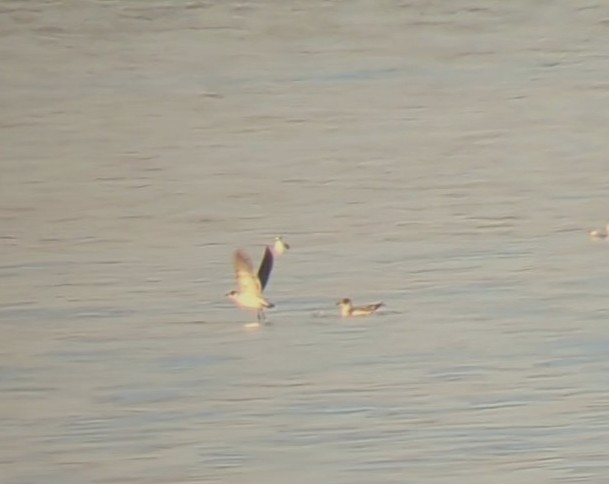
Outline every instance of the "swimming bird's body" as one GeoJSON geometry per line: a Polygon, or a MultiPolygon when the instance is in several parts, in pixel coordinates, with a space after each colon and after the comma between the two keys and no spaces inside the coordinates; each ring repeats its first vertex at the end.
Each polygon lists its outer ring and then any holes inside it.
{"type": "Polygon", "coordinates": [[[605,230],[592,230],[589,234],[591,238],[596,239],[605,239],[609,238],[609,224],[607,224],[604,229],[605,230]]]}
{"type": "Polygon", "coordinates": [[[348,298],[343,298],[336,304],[340,306],[340,312],[342,317],[350,317],[367,316],[372,314],[376,312],[384,304],[381,302],[372,304],[364,306],[354,307],[351,300],[348,298]]]}
{"type": "Polygon", "coordinates": [[[290,250],[290,245],[283,240],[281,236],[276,236],[274,241],[273,250],[275,255],[281,255],[287,251],[289,248],[290,250]]]}
{"type": "Polygon", "coordinates": [[[273,255],[269,247],[266,247],[257,275],[253,270],[251,259],[244,251],[240,250],[235,251],[234,256],[234,263],[238,287],[238,291],[234,290],[227,294],[239,307],[256,311],[258,322],[264,319],[263,309],[275,307],[274,305],[263,297],[262,293],[268,282],[273,266],[273,255]]]}

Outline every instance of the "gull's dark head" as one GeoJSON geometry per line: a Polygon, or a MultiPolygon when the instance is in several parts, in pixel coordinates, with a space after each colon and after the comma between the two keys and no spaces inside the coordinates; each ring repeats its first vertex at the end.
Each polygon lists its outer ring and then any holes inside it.
{"type": "Polygon", "coordinates": [[[348,298],[344,298],[342,299],[335,304],[339,305],[349,305],[351,304],[351,300],[348,298]]]}
{"type": "Polygon", "coordinates": [[[224,295],[233,298],[237,296],[238,294],[239,293],[235,290],[233,290],[229,292],[224,295]]]}

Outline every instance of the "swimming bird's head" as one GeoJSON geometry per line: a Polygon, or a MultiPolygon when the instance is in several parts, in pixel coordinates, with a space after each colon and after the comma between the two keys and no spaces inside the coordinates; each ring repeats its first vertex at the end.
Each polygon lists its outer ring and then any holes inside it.
{"type": "Polygon", "coordinates": [[[234,300],[238,295],[239,293],[237,291],[233,290],[229,292],[224,295],[228,297],[234,300]]]}
{"type": "Polygon", "coordinates": [[[350,316],[352,311],[353,311],[352,301],[348,298],[344,298],[337,302],[338,307],[339,305],[340,307],[340,313],[342,317],[348,317],[350,316]]]}

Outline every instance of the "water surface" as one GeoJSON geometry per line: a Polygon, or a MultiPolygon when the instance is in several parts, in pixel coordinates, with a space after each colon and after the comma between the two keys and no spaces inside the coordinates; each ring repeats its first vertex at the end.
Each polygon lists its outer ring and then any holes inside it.
{"type": "Polygon", "coordinates": [[[609,473],[609,273],[609,245],[587,239],[587,230],[607,223],[609,88],[606,5],[514,2],[248,2],[108,1],[70,2],[6,0],[0,8],[0,89],[1,115],[0,240],[0,472],[3,484],[62,483],[415,483],[605,482],[609,473]],[[257,264],[265,243],[282,233],[294,249],[278,261],[266,294],[277,306],[262,331],[245,330],[252,316],[235,309],[222,295],[234,287],[231,253],[238,246],[249,251],[257,264]],[[335,302],[346,295],[362,303],[383,299],[388,307],[377,318],[340,322],[335,302]]]}

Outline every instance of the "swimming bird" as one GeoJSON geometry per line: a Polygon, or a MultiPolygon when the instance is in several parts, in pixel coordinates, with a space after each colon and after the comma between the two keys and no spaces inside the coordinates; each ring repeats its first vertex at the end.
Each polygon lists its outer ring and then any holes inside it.
{"type": "Polygon", "coordinates": [[[605,230],[592,230],[589,234],[591,238],[598,239],[607,239],[609,236],[609,224],[607,224],[604,229],[605,230]]]}
{"type": "Polygon", "coordinates": [[[237,279],[238,291],[234,290],[227,293],[227,296],[235,302],[240,308],[253,310],[257,310],[257,318],[259,323],[264,320],[263,309],[275,307],[274,305],[263,297],[262,293],[268,282],[273,266],[273,255],[271,249],[267,246],[265,249],[263,257],[257,274],[254,273],[251,260],[247,254],[242,250],[236,250],[234,254],[234,265],[237,279]]]}
{"type": "Polygon", "coordinates": [[[276,256],[277,255],[281,255],[289,249],[290,249],[290,245],[285,242],[282,238],[281,236],[277,236],[274,241],[273,250],[276,256]]]}
{"type": "Polygon", "coordinates": [[[340,312],[342,317],[348,317],[367,316],[372,314],[377,311],[380,307],[384,305],[382,302],[380,302],[364,306],[356,307],[352,306],[352,301],[348,298],[343,298],[336,304],[340,306],[340,312]]]}

